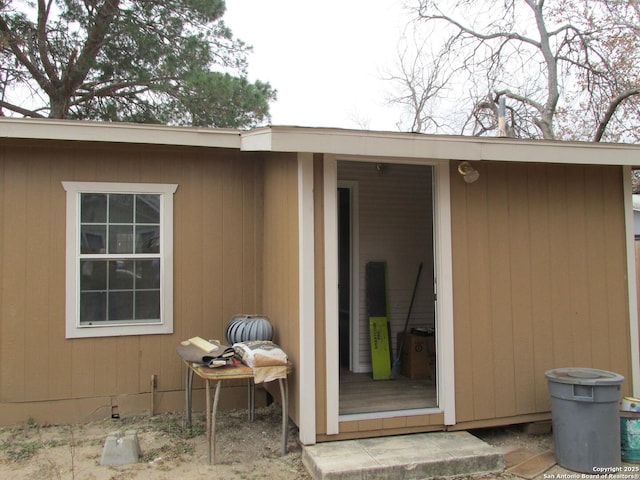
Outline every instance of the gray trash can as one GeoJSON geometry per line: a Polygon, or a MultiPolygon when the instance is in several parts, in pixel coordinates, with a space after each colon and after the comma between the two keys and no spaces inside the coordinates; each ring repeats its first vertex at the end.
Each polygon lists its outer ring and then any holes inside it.
{"type": "Polygon", "coordinates": [[[560,368],[545,372],[551,397],[552,413],[552,422],[556,460],[560,466],[579,472],[594,474],[604,472],[600,468],[621,467],[619,404],[620,398],[620,386],[625,378],[618,374],[602,370],[583,368],[560,368]]]}

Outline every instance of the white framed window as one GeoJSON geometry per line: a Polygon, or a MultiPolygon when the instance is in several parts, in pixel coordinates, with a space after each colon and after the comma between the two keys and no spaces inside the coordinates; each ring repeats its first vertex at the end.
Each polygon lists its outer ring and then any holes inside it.
{"type": "Polygon", "coordinates": [[[166,184],[83,182],[66,182],[61,182],[67,194],[66,230],[66,338],[95,337],[173,333],[173,196],[178,186],[174,184],[166,184]]]}

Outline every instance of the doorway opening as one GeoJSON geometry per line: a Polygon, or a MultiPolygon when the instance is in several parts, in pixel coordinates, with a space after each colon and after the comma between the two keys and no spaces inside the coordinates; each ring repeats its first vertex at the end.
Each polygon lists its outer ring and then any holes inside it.
{"type": "Polygon", "coordinates": [[[351,241],[351,199],[353,186],[343,186],[338,188],[338,247],[339,275],[338,282],[339,332],[339,360],[340,368],[350,369],[351,365],[351,281],[351,252],[352,248],[351,241]]]}
{"type": "Polygon", "coordinates": [[[337,165],[339,349],[339,416],[346,416],[405,410],[415,411],[438,408],[436,368],[438,355],[435,337],[436,296],[435,291],[433,167],[426,165],[378,164],[353,161],[338,161],[337,165]],[[367,288],[366,267],[371,261],[385,265],[387,310],[386,337],[390,367],[394,374],[388,378],[374,380],[369,316],[367,308],[367,288]],[[424,265],[418,279],[417,272],[420,264],[424,265]],[[415,289],[413,305],[410,300],[415,289]]]}

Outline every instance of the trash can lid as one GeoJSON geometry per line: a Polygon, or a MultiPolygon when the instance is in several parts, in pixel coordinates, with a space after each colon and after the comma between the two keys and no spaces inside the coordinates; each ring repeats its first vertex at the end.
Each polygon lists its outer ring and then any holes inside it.
{"type": "Polygon", "coordinates": [[[585,385],[616,385],[620,384],[624,381],[624,377],[616,373],[602,370],[587,368],[557,368],[559,369],[550,370],[545,373],[546,378],[550,381],[558,383],[563,383],[585,385]]]}

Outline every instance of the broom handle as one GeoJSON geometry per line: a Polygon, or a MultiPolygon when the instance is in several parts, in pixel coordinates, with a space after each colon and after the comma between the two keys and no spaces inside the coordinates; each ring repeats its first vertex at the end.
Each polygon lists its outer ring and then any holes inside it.
{"type": "Polygon", "coordinates": [[[418,271],[416,279],[408,312],[403,332],[402,340],[399,347],[397,357],[399,359],[404,346],[405,338],[412,309],[419,281],[423,267],[423,262],[421,262],[418,271]]]}

